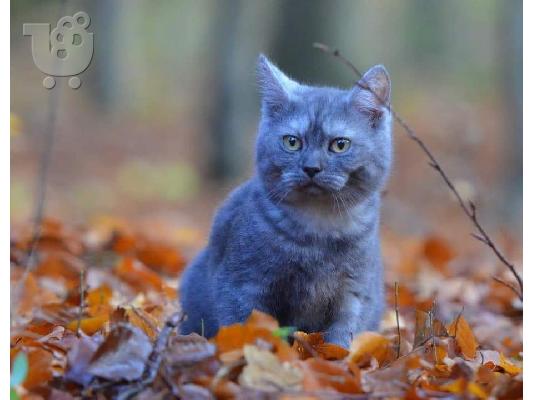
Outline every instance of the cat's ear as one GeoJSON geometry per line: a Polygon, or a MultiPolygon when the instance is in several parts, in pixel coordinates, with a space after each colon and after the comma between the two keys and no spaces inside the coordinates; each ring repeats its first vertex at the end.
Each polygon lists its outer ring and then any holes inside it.
{"type": "Polygon", "coordinates": [[[289,102],[293,92],[298,85],[298,83],[294,81],[287,76],[264,55],[260,53],[257,63],[257,77],[262,99],[263,106],[271,113],[276,113],[285,107],[289,102]]]}
{"type": "Polygon", "coordinates": [[[358,82],[355,87],[351,92],[351,102],[361,111],[368,114],[374,124],[380,120],[385,110],[387,110],[390,104],[391,88],[391,83],[388,72],[383,65],[376,65],[368,70],[358,82]]]}

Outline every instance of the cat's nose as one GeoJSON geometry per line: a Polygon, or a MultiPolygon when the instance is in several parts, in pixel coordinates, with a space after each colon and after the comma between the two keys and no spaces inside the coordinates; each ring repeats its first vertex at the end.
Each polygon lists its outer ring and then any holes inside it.
{"type": "Polygon", "coordinates": [[[312,178],[323,169],[319,168],[321,167],[313,167],[305,166],[304,168],[303,166],[303,171],[311,178],[312,178]]]}

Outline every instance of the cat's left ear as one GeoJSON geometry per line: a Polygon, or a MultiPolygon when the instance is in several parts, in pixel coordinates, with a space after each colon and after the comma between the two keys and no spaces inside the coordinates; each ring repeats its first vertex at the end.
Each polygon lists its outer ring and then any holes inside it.
{"type": "Polygon", "coordinates": [[[388,72],[383,65],[376,65],[368,70],[358,82],[350,95],[351,101],[359,110],[369,114],[373,121],[380,119],[384,111],[387,110],[390,104],[391,88],[391,83],[388,72]]]}

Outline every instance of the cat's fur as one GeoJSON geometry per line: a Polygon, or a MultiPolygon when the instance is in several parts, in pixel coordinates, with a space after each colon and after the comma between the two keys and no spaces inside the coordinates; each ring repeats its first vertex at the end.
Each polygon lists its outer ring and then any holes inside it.
{"type": "Polygon", "coordinates": [[[293,326],[308,332],[323,331],[328,341],[348,346],[353,335],[363,330],[376,330],[381,319],[384,303],[383,277],[379,235],[380,193],[389,173],[392,156],[391,117],[388,107],[390,96],[390,81],[384,66],[375,66],[350,90],[302,85],[289,78],[261,54],[258,61],[258,74],[262,95],[262,109],[256,151],[256,174],[232,193],[215,216],[208,245],[186,269],[181,284],[181,302],[187,317],[181,328],[182,333],[202,332],[210,338],[222,326],[246,320],[252,310],[257,309],[273,315],[284,326],[293,326]],[[328,144],[337,136],[351,139],[351,147],[344,153],[333,153],[328,144]],[[292,135],[302,138],[302,150],[290,152],[283,147],[283,135],[292,135]],[[303,171],[305,167],[322,169],[312,179],[303,171]],[[380,97],[381,101],[365,87],[370,88],[380,97]]]}

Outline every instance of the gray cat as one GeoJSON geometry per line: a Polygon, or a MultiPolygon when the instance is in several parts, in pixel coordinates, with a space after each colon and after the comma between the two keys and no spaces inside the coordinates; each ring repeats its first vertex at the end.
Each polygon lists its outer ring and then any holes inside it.
{"type": "Polygon", "coordinates": [[[390,79],[383,65],[371,68],[357,85],[350,90],[302,85],[289,78],[264,56],[260,54],[257,70],[262,96],[262,106],[256,150],[256,173],[250,180],[236,189],[222,206],[215,217],[208,245],[186,269],[181,284],[181,303],[187,318],[181,328],[183,334],[197,332],[209,337],[215,335],[219,327],[246,320],[253,309],[261,310],[277,318],[282,326],[292,326],[307,332],[324,332],[326,340],[347,347],[353,335],[363,330],[377,330],[384,307],[383,277],[379,235],[380,193],[387,179],[392,160],[391,114],[388,107],[390,99],[390,79]]]}

